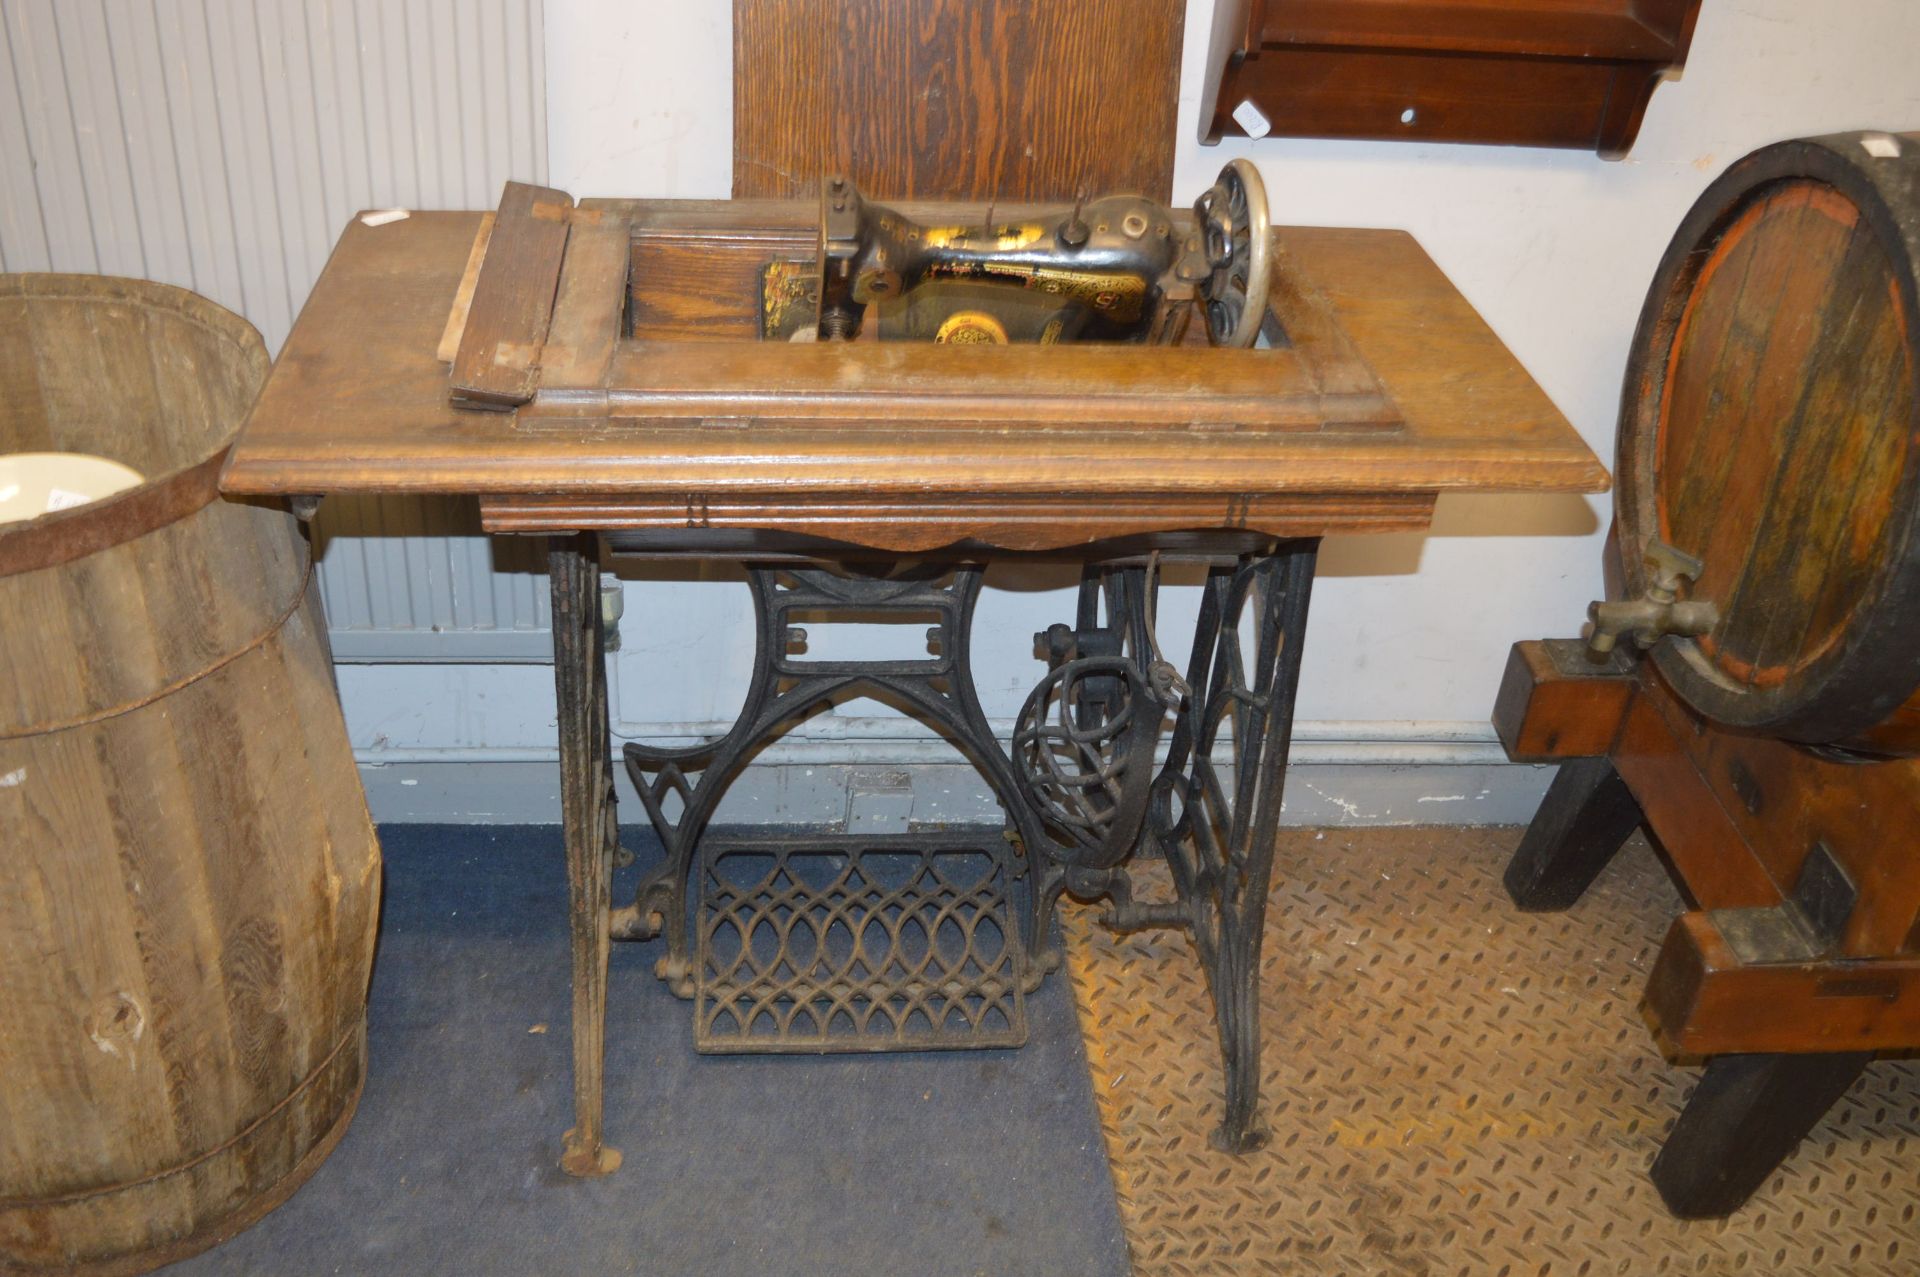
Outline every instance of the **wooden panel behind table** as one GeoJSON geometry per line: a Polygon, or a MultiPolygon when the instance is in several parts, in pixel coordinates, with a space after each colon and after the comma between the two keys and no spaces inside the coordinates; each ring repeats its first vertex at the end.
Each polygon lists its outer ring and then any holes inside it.
{"type": "Polygon", "coordinates": [[[1170,199],[1184,5],[1178,0],[734,0],[734,196],[814,195],[824,172],[845,172],[862,191],[881,197],[1071,200],[1077,186],[1170,199]]]}

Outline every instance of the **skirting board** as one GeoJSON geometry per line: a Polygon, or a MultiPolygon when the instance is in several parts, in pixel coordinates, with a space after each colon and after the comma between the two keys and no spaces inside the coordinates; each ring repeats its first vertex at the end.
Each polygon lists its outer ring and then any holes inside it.
{"type": "MultiPolygon", "coordinates": [[[[1302,762],[1290,768],[1282,822],[1302,826],[1466,824],[1524,824],[1532,818],[1556,768],[1496,762],[1302,762]]],[[[893,766],[797,763],[756,764],[737,779],[715,818],[725,824],[813,824],[842,821],[869,832],[901,832],[910,824],[992,822],[999,811],[983,781],[966,765],[926,763],[893,766]]],[[[544,759],[414,759],[361,763],[371,814],[381,822],[550,823],[559,821],[558,764],[544,759]]],[[[644,812],[623,773],[617,777],[623,822],[644,822],[644,812]]]]}

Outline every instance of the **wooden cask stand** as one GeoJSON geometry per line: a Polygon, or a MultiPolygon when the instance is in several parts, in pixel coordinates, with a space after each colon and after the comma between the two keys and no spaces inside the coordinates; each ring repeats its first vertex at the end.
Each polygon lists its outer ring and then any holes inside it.
{"type": "Polygon", "coordinates": [[[1867,133],[1785,142],[1747,156],[1711,186],[1682,224],[1649,293],[1623,389],[1614,531],[1606,556],[1610,601],[1593,605],[1587,642],[1520,643],[1514,650],[1494,715],[1503,743],[1517,761],[1567,761],[1506,874],[1509,894],[1527,910],[1571,906],[1635,827],[1644,823],[1669,856],[1693,907],[1672,926],[1650,979],[1643,1009],[1663,1047],[1675,1057],[1708,1059],[1707,1072],[1652,1171],[1663,1197],[1682,1216],[1724,1216],[1753,1193],[1876,1053],[1920,1048],[1920,647],[1920,405],[1913,388],[1920,359],[1920,150],[1914,136],[1867,133]]]}
{"type": "Polygon", "coordinates": [[[1719,729],[1696,715],[1646,665],[1592,667],[1578,641],[1529,641],[1514,646],[1493,716],[1500,738],[1515,761],[1564,763],[1505,876],[1506,889],[1523,910],[1558,910],[1573,905],[1635,829],[1644,825],[1670,860],[1692,905],[1670,928],[1648,981],[1643,1011],[1662,1049],[1675,1058],[1708,1060],[1706,1073],[1652,1170],[1656,1185],[1673,1211],[1688,1218],[1726,1215],[1752,1195],[1877,1053],[1920,1047],[1920,864],[1913,859],[1920,819],[1920,762],[1857,763],[1828,760],[1793,744],[1719,729]],[[1833,865],[1859,890],[1856,908],[1836,908],[1833,865]]]}

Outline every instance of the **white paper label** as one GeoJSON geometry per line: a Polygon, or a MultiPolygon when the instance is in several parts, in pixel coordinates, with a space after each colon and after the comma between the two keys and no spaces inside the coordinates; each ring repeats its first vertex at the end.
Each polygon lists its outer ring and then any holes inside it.
{"type": "Polygon", "coordinates": [[[1873,158],[1896,158],[1901,155],[1902,149],[1899,139],[1885,134],[1866,135],[1861,140],[1862,148],[1873,158]]]}
{"type": "Polygon", "coordinates": [[[1245,99],[1232,111],[1232,117],[1250,137],[1259,138],[1267,136],[1271,131],[1271,122],[1251,99],[1245,99]]]}
{"type": "Polygon", "coordinates": [[[55,487],[48,490],[46,501],[46,511],[51,512],[67,509],[87,504],[96,498],[83,494],[55,487]]]}

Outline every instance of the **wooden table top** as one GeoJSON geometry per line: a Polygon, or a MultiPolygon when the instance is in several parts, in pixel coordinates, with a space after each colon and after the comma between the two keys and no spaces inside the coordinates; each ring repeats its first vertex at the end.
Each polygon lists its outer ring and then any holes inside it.
{"type": "MultiPolygon", "coordinates": [[[[742,264],[805,241],[817,206],[796,202],[598,201],[578,209],[573,252],[586,257],[587,235],[633,234],[634,297],[657,272],[656,324],[635,312],[633,338],[608,339],[594,375],[512,413],[454,408],[437,349],[483,215],[426,211],[381,227],[348,224],[235,446],[221,483],[229,494],[444,493],[480,495],[486,524],[497,531],[763,529],[822,536],[890,549],[924,549],[965,541],[1032,550],[1137,533],[1238,528],[1282,536],[1423,527],[1440,490],[1604,492],[1607,472],[1524,369],[1409,234],[1394,231],[1281,228],[1276,245],[1299,277],[1312,285],[1398,410],[1394,427],[1345,423],[1296,371],[1261,352],[1157,347],[962,347],[866,342],[799,348],[741,338],[740,324],[759,315],[758,289],[741,286],[742,264]],[[755,398],[774,364],[798,389],[775,410],[755,398]]],[[[578,353],[563,350],[552,366],[578,368],[578,353]]]]}

